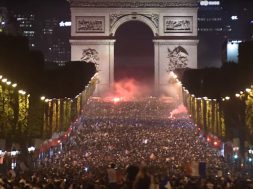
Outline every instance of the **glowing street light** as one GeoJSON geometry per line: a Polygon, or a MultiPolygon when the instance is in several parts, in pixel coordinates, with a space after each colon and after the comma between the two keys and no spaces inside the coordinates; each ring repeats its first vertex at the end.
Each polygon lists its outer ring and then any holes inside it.
{"type": "Polygon", "coordinates": [[[40,99],[43,101],[46,99],[45,96],[42,96],[40,99]]]}
{"type": "Polygon", "coordinates": [[[7,81],[6,77],[5,79],[4,77],[2,80],[3,83],[6,83],[7,81]]]}
{"type": "Polygon", "coordinates": [[[11,85],[11,81],[7,81],[6,83],[7,85],[11,85]]]}
{"type": "Polygon", "coordinates": [[[238,93],[234,95],[238,98],[240,97],[240,94],[239,95],[238,93]]]}
{"type": "Polygon", "coordinates": [[[15,83],[13,84],[12,85],[13,88],[17,87],[17,84],[15,83]]]}
{"type": "Polygon", "coordinates": [[[251,91],[250,87],[249,89],[248,87],[246,90],[247,93],[250,93],[251,91]]]}
{"type": "Polygon", "coordinates": [[[23,90],[19,90],[19,92],[18,90],[19,94],[24,95],[27,93],[23,90]]]}

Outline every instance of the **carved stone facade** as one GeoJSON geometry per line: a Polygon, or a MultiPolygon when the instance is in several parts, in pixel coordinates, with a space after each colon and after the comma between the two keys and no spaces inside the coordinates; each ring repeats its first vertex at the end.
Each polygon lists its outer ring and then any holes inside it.
{"type": "Polygon", "coordinates": [[[171,51],[169,47],[168,50],[168,67],[167,72],[173,71],[174,70],[178,68],[186,68],[188,65],[188,58],[189,54],[188,53],[183,47],[179,46],[172,50],[171,51]]]}
{"type": "Polygon", "coordinates": [[[67,0],[69,1],[71,6],[74,7],[92,7],[99,8],[103,7],[110,8],[118,7],[125,8],[158,8],[177,7],[196,7],[197,5],[197,1],[195,0],[67,0]]]}
{"type": "Polygon", "coordinates": [[[71,8],[71,19],[72,23],[71,30],[71,57],[72,61],[77,61],[83,59],[93,60],[99,70],[98,76],[99,82],[96,93],[101,94],[110,89],[114,82],[114,45],[115,41],[114,37],[117,30],[121,25],[130,21],[137,21],[145,23],[152,31],[154,36],[153,40],[154,44],[155,89],[159,95],[168,84],[168,72],[176,68],[181,67],[197,68],[197,11],[196,0],[131,0],[70,0],[71,8]]]}
{"type": "Polygon", "coordinates": [[[168,17],[164,17],[164,32],[167,33],[174,33],[176,32],[181,33],[188,32],[192,32],[193,26],[193,18],[190,16],[186,17],[174,16],[166,16],[168,17]]]}
{"type": "MultiPolygon", "coordinates": [[[[147,18],[152,22],[153,22],[154,26],[157,28],[159,28],[159,14],[140,14],[138,15],[143,16],[147,18]]],[[[127,15],[125,14],[111,14],[110,17],[110,27],[112,28],[117,21],[121,18],[127,16],[131,15],[133,16],[138,14],[134,13],[132,14],[127,15]]]]}
{"type": "Polygon", "coordinates": [[[96,68],[97,71],[101,70],[99,68],[99,53],[94,49],[89,48],[87,49],[83,49],[83,51],[82,55],[81,60],[87,63],[91,63],[95,64],[96,68]]]}

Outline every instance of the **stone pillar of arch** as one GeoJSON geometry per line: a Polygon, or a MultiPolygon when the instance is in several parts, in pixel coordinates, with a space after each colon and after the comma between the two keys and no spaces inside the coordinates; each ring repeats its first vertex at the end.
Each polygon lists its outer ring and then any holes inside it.
{"type": "Polygon", "coordinates": [[[154,61],[155,75],[154,73],[155,90],[158,95],[166,92],[166,86],[168,86],[168,73],[176,68],[197,68],[197,0],[191,0],[116,0],[69,0],[71,7],[71,19],[72,23],[71,30],[71,61],[78,61],[82,60],[95,63],[97,67],[99,80],[96,91],[96,95],[101,95],[110,90],[114,82],[114,52],[115,34],[117,30],[121,25],[130,21],[140,21],[147,25],[152,31],[154,36],[153,40],[154,44],[154,61]]]}

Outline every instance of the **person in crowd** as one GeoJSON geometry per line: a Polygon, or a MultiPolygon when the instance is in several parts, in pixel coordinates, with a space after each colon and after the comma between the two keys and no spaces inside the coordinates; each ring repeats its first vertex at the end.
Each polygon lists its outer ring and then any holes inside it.
{"type": "Polygon", "coordinates": [[[116,168],[116,165],[113,163],[112,162],[107,170],[108,185],[108,189],[117,189],[118,187],[118,182],[117,184],[118,178],[117,179],[118,175],[116,168]]]}
{"type": "Polygon", "coordinates": [[[253,188],[251,179],[248,182],[246,177],[236,179],[229,175],[224,174],[232,171],[226,160],[219,155],[219,149],[212,146],[199,131],[187,113],[183,112],[176,115],[172,116],[171,112],[181,112],[179,111],[174,111],[179,103],[171,101],[164,101],[159,98],[146,98],[129,101],[121,101],[117,103],[100,98],[90,98],[79,119],[71,124],[71,130],[66,139],[61,141],[62,145],[50,148],[50,152],[43,152],[36,161],[36,165],[35,169],[17,174],[9,180],[8,173],[0,177],[0,188],[12,188],[17,186],[20,188],[47,188],[78,189],[99,188],[142,189],[148,188],[173,189],[183,188],[186,189],[233,188],[253,188]],[[193,160],[197,162],[205,162],[205,171],[209,181],[204,182],[204,178],[191,176],[191,165],[193,160]],[[218,170],[222,173],[217,176],[218,170]],[[139,162],[145,162],[145,166],[142,164],[139,162]],[[108,168],[108,164],[112,165],[108,168]]]}
{"type": "Polygon", "coordinates": [[[140,168],[138,173],[133,184],[133,189],[150,189],[151,183],[151,178],[149,174],[148,173],[147,169],[145,165],[142,165],[140,168]]]}

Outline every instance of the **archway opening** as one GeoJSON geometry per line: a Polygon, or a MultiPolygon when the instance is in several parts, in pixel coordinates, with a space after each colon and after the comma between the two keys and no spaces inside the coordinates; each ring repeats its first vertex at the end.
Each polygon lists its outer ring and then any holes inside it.
{"type": "Polygon", "coordinates": [[[139,86],[134,88],[144,95],[152,95],[154,92],[154,53],[153,34],[152,30],[144,23],[139,21],[130,21],[123,24],[117,29],[115,36],[116,40],[115,47],[115,53],[114,76],[115,82],[118,83],[124,81],[122,83],[130,81],[139,86]]]}

